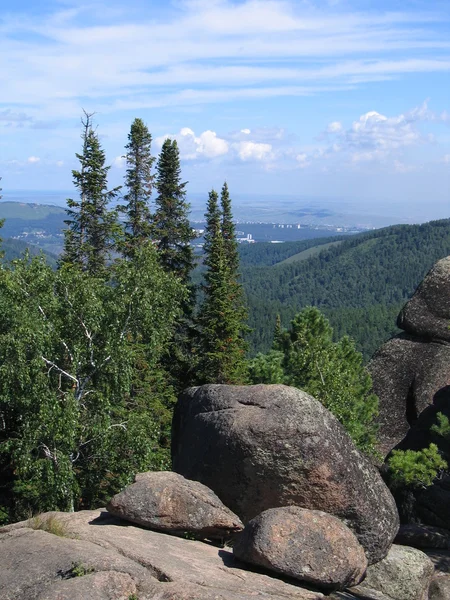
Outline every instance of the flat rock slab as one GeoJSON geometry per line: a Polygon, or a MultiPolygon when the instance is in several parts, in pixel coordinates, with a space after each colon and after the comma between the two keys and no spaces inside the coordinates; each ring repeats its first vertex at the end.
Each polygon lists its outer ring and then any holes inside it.
{"type": "Polygon", "coordinates": [[[150,472],[137,475],[134,483],[112,498],[106,508],[113,515],[148,528],[178,534],[189,532],[201,537],[214,538],[225,538],[231,534],[243,529],[243,525],[239,518],[227,508],[211,490],[199,482],[188,480],[175,472],[150,472]]]}
{"type": "Polygon", "coordinates": [[[84,573],[108,571],[114,571],[125,574],[143,588],[148,584],[155,580],[149,571],[136,562],[111,549],[104,548],[92,542],[76,539],[64,538],[39,530],[17,528],[7,533],[0,534],[0,587],[2,600],[34,600],[53,596],[52,586],[64,580],[81,579],[83,577],[75,577],[75,573],[84,573]]]}
{"type": "Polygon", "coordinates": [[[282,385],[231,386],[223,385],[205,385],[187,390],[178,400],[173,419],[172,447],[173,469],[188,478],[200,481],[214,491],[224,503],[246,523],[267,509],[292,505],[313,510],[319,510],[337,516],[353,531],[366,552],[370,563],[377,562],[385,556],[398,530],[399,520],[395,501],[376,468],[359,452],[338,420],[318,401],[299,389],[282,385]]]}
{"type": "Polygon", "coordinates": [[[249,600],[255,596],[262,600],[319,600],[323,598],[322,594],[262,573],[246,570],[242,563],[238,563],[229,549],[221,549],[213,545],[184,539],[131,525],[102,510],[73,513],[49,513],[63,525],[67,535],[78,539],[60,538],[43,531],[34,531],[28,528],[32,520],[6,527],[0,530],[0,588],[6,600],[35,600],[52,585],[61,582],[60,571],[70,571],[73,562],[78,561],[98,571],[117,571],[131,576],[137,588],[139,600],[211,599],[249,600]],[[45,548],[40,542],[36,545],[33,539],[45,539],[45,548]],[[34,595],[26,595],[32,587],[34,595]]]}
{"type": "Polygon", "coordinates": [[[367,560],[363,549],[352,532],[337,518],[319,511],[312,511],[293,506],[267,510],[250,521],[236,541],[233,550],[235,556],[242,560],[309,583],[326,590],[341,589],[358,584],[361,580],[367,568],[367,560]]]}
{"type": "Polygon", "coordinates": [[[75,577],[68,580],[53,584],[50,589],[43,592],[38,596],[37,600],[128,600],[133,596],[137,598],[137,588],[134,580],[128,574],[108,571],[104,572],[98,572],[79,577],[75,577]]]}
{"type": "Polygon", "coordinates": [[[363,598],[372,592],[379,592],[393,600],[426,600],[429,586],[434,573],[434,565],[426,554],[416,549],[398,545],[393,545],[385,559],[367,569],[366,577],[360,585],[350,589],[349,591],[363,598]]]}

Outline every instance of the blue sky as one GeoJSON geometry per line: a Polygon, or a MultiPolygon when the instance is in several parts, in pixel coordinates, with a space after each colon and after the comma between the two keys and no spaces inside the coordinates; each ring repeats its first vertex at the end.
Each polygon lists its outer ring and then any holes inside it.
{"type": "Polygon", "coordinates": [[[436,217],[450,212],[450,7],[448,1],[290,0],[178,0],[171,2],[137,0],[98,2],[0,0],[0,71],[3,85],[0,100],[0,173],[3,189],[71,189],[71,169],[76,168],[75,152],[80,148],[80,117],[82,108],[93,113],[111,167],[111,185],[120,183],[124,173],[122,154],[132,119],[142,117],[152,132],[155,155],[167,134],[179,140],[183,172],[191,192],[203,193],[227,180],[234,193],[350,198],[364,206],[395,203],[399,210],[422,204],[436,208],[436,217]]]}

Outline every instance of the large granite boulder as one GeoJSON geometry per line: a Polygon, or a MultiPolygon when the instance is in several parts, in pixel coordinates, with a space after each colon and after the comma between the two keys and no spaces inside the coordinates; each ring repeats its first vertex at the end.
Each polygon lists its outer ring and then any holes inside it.
{"type": "Polygon", "coordinates": [[[376,598],[376,592],[380,593],[393,600],[428,600],[427,594],[434,571],[434,565],[427,555],[416,549],[397,545],[393,545],[388,554],[383,560],[367,569],[366,576],[363,582],[355,588],[350,588],[351,592],[363,598],[370,597],[371,592],[376,598]]]}
{"type": "Polygon", "coordinates": [[[176,473],[170,472],[148,472],[136,475],[134,483],[112,498],[106,508],[113,515],[148,528],[178,534],[189,532],[201,537],[216,538],[226,538],[232,533],[242,530],[243,525],[239,518],[228,509],[210,489],[198,482],[188,480],[176,473]]]}
{"type": "Polygon", "coordinates": [[[59,530],[66,537],[59,537],[45,531],[30,529],[36,525],[34,519],[0,529],[0,596],[2,600],[72,600],[76,599],[117,600],[123,597],[127,600],[134,595],[141,600],[251,600],[256,597],[260,600],[323,600],[323,594],[246,568],[234,558],[230,548],[222,548],[198,541],[185,539],[138,527],[117,518],[103,510],[72,513],[53,513],[43,516],[40,522],[44,527],[47,516],[60,524],[59,530]]]}
{"type": "Polygon", "coordinates": [[[367,559],[363,549],[352,532],[338,518],[319,511],[312,511],[294,506],[268,509],[250,521],[235,543],[233,550],[235,556],[244,561],[311,584],[327,590],[341,589],[358,584],[363,577],[367,567],[367,559]]]}
{"type": "Polygon", "coordinates": [[[180,398],[175,408],[172,439],[173,469],[186,477],[199,481],[211,488],[227,506],[246,522],[267,509],[283,506],[294,505],[335,515],[345,522],[353,531],[366,552],[370,563],[379,561],[385,556],[398,530],[398,515],[394,500],[375,467],[358,451],[344,429],[333,415],[311,396],[297,389],[281,385],[234,386],[219,385],[207,385],[187,390],[180,398]]]}
{"type": "Polygon", "coordinates": [[[450,346],[435,342],[426,341],[422,338],[416,338],[408,334],[401,334],[387,342],[376,352],[368,366],[373,382],[373,389],[379,400],[379,449],[385,456],[402,440],[422,412],[431,404],[436,393],[450,383],[450,346]]]}
{"type": "Polygon", "coordinates": [[[450,331],[449,327],[450,317],[450,255],[438,261],[432,268],[419,286],[411,299],[402,310],[398,318],[398,326],[402,329],[417,336],[421,336],[433,340],[442,340],[450,342],[450,331]]]}

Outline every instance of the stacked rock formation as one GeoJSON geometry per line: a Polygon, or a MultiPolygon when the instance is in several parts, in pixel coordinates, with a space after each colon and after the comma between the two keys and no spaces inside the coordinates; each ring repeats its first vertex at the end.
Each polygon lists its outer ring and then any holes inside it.
{"type": "Polygon", "coordinates": [[[403,439],[423,411],[431,404],[436,393],[450,383],[450,257],[446,257],[435,264],[399,315],[398,326],[406,332],[390,340],[379,349],[369,364],[374,386],[374,391],[379,398],[380,422],[380,450],[385,456],[403,439]]]}
{"type": "Polygon", "coordinates": [[[365,550],[371,564],[385,557],[398,529],[398,515],[394,500],[375,467],[358,451],[340,423],[322,404],[303,391],[282,385],[229,386],[205,385],[187,390],[178,401],[174,414],[172,442],[173,469],[185,477],[199,481],[214,491],[224,503],[246,523],[267,509],[292,505],[325,512],[340,518],[354,533],[365,550]]]}

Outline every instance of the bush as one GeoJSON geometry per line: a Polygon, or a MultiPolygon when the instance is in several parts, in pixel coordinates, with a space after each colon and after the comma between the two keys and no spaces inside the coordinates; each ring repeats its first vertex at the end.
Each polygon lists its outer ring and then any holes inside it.
{"type": "Polygon", "coordinates": [[[391,456],[387,462],[389,471],[389,475],[394,486],[405,486],[414,488],[430,486],[441,471],[448,468],[447,463],[440,454],[437,445],[431,443],[429,447],[418,451],[408,450],[404,451],[400,450],[393,450],[391,456]]]}

